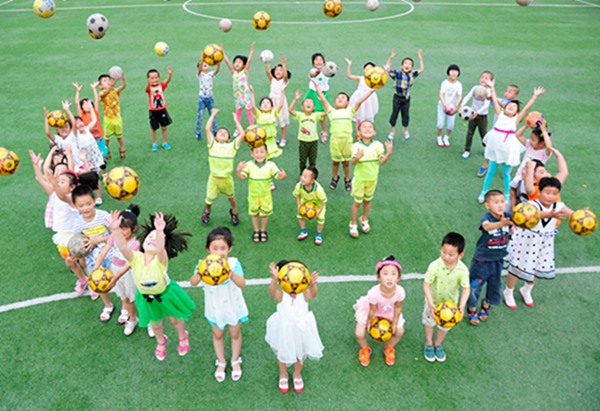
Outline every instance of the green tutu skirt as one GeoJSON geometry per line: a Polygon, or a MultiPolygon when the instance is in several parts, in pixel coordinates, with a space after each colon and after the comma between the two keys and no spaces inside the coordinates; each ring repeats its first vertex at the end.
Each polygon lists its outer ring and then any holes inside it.
{"type": "MultiPolygon", "coordinates": [[[[318,94],[315,90],[309,89],[306,94],[304,98],[305,99],[310,99],[314,101],[315,107],[314,111],[317,112],[324,112],[325,110],[320,99],[319,100],[318,94]]],[[[329,92],[324,90],[323,94],[324,94],[327,101],[329,101],[329,92]]]]}
{"type": "Polygon", "coordinates": [[[149,302],[137,289],[136,292],[135,304],[138,312],[140,327],[146,327],[160,323],[165,317],[173,317],[179,320],[188,321],[189,318],[196,306],[194,302],[179,285],[176,281],[171,281],[165,290],[160,296],[160,301],[155,298],[149,302]]]}

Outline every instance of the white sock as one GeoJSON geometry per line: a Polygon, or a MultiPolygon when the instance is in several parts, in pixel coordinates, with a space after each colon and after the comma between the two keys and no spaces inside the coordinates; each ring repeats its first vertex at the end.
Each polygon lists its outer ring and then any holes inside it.
{"type": "Polygon", "coordinates": [[[514,293],[514,288],[515,287],[511,288],[507,286],[506,285],[505,291],[507,292],[514,293]]]}
{"type": "Polygon", "coordinates": [[[528,293],[531,293],[532,289],[534,285],[534,284],[525,283],[523,287],[524,291],[528,293]]]}

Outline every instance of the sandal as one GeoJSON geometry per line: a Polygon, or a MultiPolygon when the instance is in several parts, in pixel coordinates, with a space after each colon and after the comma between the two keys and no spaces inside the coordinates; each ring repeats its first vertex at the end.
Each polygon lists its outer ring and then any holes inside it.
{"type": "Polygon", "coordinates": [[[359,237],[358,226],[355,224],[349,224],[349,231],[350,235],[354,238],[358,238],[359,237]]]}
{"type": "Polygon", "coordinates": [[[231,219],[233,225],[236,226],[239,224],[239,218],[238,214],[234,214],[232,209],[230,209],[229,212],[231,219]]]}
{"type": "Polygon", "coordinates": [[[238,381],[241,379],[243,372],[241,368],[242,360],[241,356],[235,361],[231,361],[232,370],[231,377],[233,381],[238,381]],[[234,370],[233,367],[236,366],[240,366],[240,370],[234,370]]]}
{"type": "Polygon", "coordinates": [[[352,187],[352,185],[351,180],[346,180],[345,178],[345,190],[347,191],[351,191],[352,187]]]}
{"type": "Polygon", "coordinates": [[[268,234],[265,230],[264,232],[261,232],[261,236],[260,241],[262,243],[264,243],[268,241],[268,234]]]}
{"type": "Polygon", "coordinates": [[[109,150],[108,148],[107,153],[104,158],[105,160],[110,161],[112,159],[110,149],[109,150]]]}
{"type": "Polygon", "coordinates": [[[279,390],[283,393],[287,393],[289,390],[289,382],[287,377],[283,378],[282,376],[279,380],[279,385],[278,383],[279,390]]]}
{"type": "Polygon", "coordinates": [[[327,139],[328,135],[326,131],[323,131],[320,133],[321,141],[324,145],[325,144],[327,143],[327,139]]]}
{"type": "Polygon", "coordinates": [[[163,361],[165,359],[166,355],[166,344],[168,340],[168,339],[167,335],[163,335],[164,339],[162,343],[157,342],[157,347],[155,350],[155,356],[159,361],[163,361]]]}
{"type": "Polygon", "coordinates": [[[384,351],[385,361],[386,365],[391,366],[395,364],[396,359],[395,350],[394,348],[387,345],[384,348],[383,353],[384,351]]]}
{"type": "Polygon", "coordinates": [[[478,315],[480,320],[483,321],[487,320],[489,316],[489,313],[491,306],[486,307],[482,304],[481,308],[478,315]]]}
{"type": "Polygon", "coordinates": [[[259,231],[254,231],[252,236],[252,240],[254,243],[258,243],[261,242],[261,232],[259,231]]]}
{"type": "Polygon", "coordinates": [[[180,356],[184,356],[188,353],[190,348],[189,339],[189,334],[187,330],[185,331],[185,335],[184,337],[179,339],[179,341],[178,352],[180,356]],[[180,344],[185,341],[188,343],[184,345],[180,344]]]}
{"type": "Polygon", "coordinates": [[[108,322],[110,320],[115,307],[113,305],[110,307],[104,307],[100,315],[100,321],[104,323],[108,322]]]}
{"type": "Polygon", "coordinates": [[[126,150],[125,148],[119,149],[120,154],[120,158],[121,160],[125,160],[126,158],[126,150]]]}
{"type": "Polygon", "coordinates": [[[304,388],[303,380],[300,376],[300,378],[293,378],[294,387],[294,391],[297,393],[301,393],[302,392],[304,388]]]}
{"type": "Polygon", "coordinates": [[[219,382],[223,382],[225,379],[226,375],[225,371],[226,363],[224,362],[222,363],[217,360],[215,362],[215,367],[216,365],[217,369],[214,374],[215,379],[219,382]],[[219,367],[223,367],[223,371],[219,371],[219,367]]]}
{"type": "Polygon", "coordinates": [[[361,217],[358,217],[358,221],[360,222],[362,231],[365,233],[369,233],[370,231],[370,226],[368,222],[368,220],[363,220],[363,216],[359,216],[361,217]]]}
{"type": "Polygon", "coordinates": [[[469,322],[473,325],[477,325],[480,323],[480,319],[478,315],[477,314],[476,309],[468,309],[468,318],[469,322]]]}
{"type": "Polygon", "coordinates": [[[210,213],[205,210],[204,210],[201,217],[201,220],[203,224],[209,224],[210,218],[210,213]]]}
{"type": "Polygon", "coordinates": [[[332,178],[329,186],[331,190],[335,190],[340,179],[340,178],[338,175],[336,179],[332,178]]]}

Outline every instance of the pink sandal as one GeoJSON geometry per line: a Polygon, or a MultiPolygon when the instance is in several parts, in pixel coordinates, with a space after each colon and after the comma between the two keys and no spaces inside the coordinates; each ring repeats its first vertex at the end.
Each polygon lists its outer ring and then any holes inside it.
{"type": "Polygon", "coordinates": [[[189,341],[189,334],[187,330],[185,332],[185,336],[184,338],[180,338],[179,341],[178,352],[180,356],[184,356],[188,353],[190,348],[189,341]],[[185,345],[181,345],[182,342],[187,340],[189,342],[185,345]]]}
{"type": "Polygon", "coordinates": [[[166,356],[166,344],[168,340],[168,339],[167,335],[164,335],[164,340],[161,344],[157,340],[157,347],[155,350],[155,354],[156,358],[160,361],[164,360],[166,356]]]}

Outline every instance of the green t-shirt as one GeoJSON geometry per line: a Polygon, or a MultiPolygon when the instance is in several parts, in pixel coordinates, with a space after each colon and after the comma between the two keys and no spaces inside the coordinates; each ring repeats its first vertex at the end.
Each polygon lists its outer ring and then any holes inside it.
{"type": "Polygon", "coordinates": [[[258,197],[267,195],[271,193],[270,187],[270,183],[273,177],[276,177],[280,170],[274,162],[270,161],[266,161],[262,165],[258,165],[255,161],[249,161],[241,172],[248,177],[248,192],[249,196],[254,196],[258,197]]]}
{"type": "Polygon", "coordinates": [[[234,167],[234,159],[239,147],[235,141],[225,142],[218,142],[214,139],[208,147],[209,155],[209,164],[210,174],[215,177],[228,177],[232,175],[234,167]]]}
{"type": "Polygon", "coordinates": [[[264,129],[268,138],[275,138],[277,134],[276,120],[279,115],[278,110],[272,110],[269,112],[264,112],[259,109],[255,113],[256,123],[264,129]]]}
{"type": "Polygon", "coordinates": [[[298,139],[299,141],[310,142],[318,140],[317,127],[317,122],[325,118],[325,114],[321,112],[314,112],[307,116],[303,111],[299,111],[292,115],[293,118],[299,121],[298,139]]]}
{"type": "Polygon", "coordinates": [[[325,192],[323,188],[319,183],[315,181],[310,191],[307,191],[300,181],[297,183],[293,191],[293,197],[300,197],[301,203],[304,203],[309,201],[314,202],[317,208],[323,203],[327,202],[327,197],[325,192]]]}
{"type": "Polygon", "coordinates": [[[368,145],[361,141],[355,142],[351,147],[352,157],[356,157],[359,149],[363,149],[364,154],[357,163],[354,168],[354,176],[358,179],[365,181],[373,181],[377,180],[380,166],[380,159],[384,153],[384,147],[382,143],[378,141],[372,140],[368,145]]]}
{"type": "Polygon", "coordinates": [[[459,289],[469,287],[469,270],[463,262],[459,261],[451,273],[441,257],[429,264],[424,281],[430,284],[431,293],[435,305],[445,301],[452,301],[459,304],[459,289]]]}
{"type": "Polygon", "coordinates": [[[352,119],[355,114],[354,107],[349,107],[342,109],[338,109],[331,107],[327,113],[327,116],[330,121],[330,133],[332,139],[339,138],[352,138],[353,130],[353,124],[352,119]]]}

